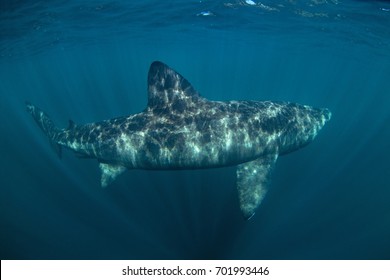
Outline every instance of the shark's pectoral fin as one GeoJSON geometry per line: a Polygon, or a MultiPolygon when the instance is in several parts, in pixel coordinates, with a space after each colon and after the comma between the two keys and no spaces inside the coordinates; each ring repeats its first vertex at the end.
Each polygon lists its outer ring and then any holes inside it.
{"type": "Polygon", "coordinates": [[[107,187],[115,178],[126,170],[126,168],[120,165],[116,165],[105,163],[100,163],[99,166],[102,172],[101,182],[101,186],[103,187],[107,187]]]}
{"type": "Polygon", "coordinates": [[[250,219],[255,213],[256,208],[260,205],[268,189],[268,183],[270,174],[276,161],[278,157],[278,154],[273,154],[245,163],[241,164],[237,166],[237,185],[240,207],[245,219],[250,219]]]}

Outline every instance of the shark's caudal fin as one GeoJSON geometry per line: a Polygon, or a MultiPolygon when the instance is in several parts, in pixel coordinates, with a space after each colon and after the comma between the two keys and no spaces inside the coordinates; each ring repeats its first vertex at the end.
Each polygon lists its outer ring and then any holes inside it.
{"type": "Polygon", "coordinates": [[[27,111],[31,114],[38,125],[43,131],[47,137],[48,137],[53,148],[59,157],[61,157],[61,146],[55,141],[55,137],[59,130],[54,124],[47,114],[45,113],[40,109],[28,102],[26,102],[26,107],[27,111]]]}

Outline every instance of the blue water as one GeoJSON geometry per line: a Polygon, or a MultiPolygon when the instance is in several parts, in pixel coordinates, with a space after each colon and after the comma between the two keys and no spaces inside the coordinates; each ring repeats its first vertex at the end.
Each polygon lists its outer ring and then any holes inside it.
{"type": "Polygon", "coordinates": [[[254,1],[255,5],[235,0],[212,1],[0,1],[0,259],[390,259],[390,27],[390,1],[352,1],[354,0],[254,1]],[[235,168],[183,171],[152,171],[134,170],[124,173],[107,189],[100,188],[100,172],[96,160],[78,159],[68,150],[60,160],[25,108],[26,99],[45,110],[60,127],[66,127],[70,118],[77,123],[86,123],[139,112],[147,106],[146,79],[149,65],[153,60],[161,60],[174,68],[187,78],[204,97],[215,100],[245,99],[290,101],[331,109],[333,117],[310,146],[280,158],[273,173],[269,193],[251,220],[245,222],[240,213],[235,186],[235,168]]]}

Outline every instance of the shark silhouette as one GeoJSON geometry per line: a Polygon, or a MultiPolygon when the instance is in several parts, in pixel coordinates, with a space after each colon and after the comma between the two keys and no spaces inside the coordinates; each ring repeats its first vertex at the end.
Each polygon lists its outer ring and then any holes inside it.
{"type": "Polygon", "coordinates": [[[107,186],[119,175],[127,169],[140,169],[161,170],[210,168],[237,165],[237,185],[240,207],[244,217],[248,219],[254,215],[256,209],[263,199],[267,191],[270,173],[279,155],[286,154],[305,146],[313,140],[319,131],[331,117],[331,111],[287,102],[255,101],[211,101],[201,96],[185,78],[162,62],[156,61],[151,64],[148,76],[148,107],[140,113],[89,124],[80,125],[70,121],[68,129],[58,129],[44,111],[27,102],[27,109],[60,154],[62,146],[69,148],[82,157],[97,159],[102,172],[101,183],[103,187],[107,186]]]}

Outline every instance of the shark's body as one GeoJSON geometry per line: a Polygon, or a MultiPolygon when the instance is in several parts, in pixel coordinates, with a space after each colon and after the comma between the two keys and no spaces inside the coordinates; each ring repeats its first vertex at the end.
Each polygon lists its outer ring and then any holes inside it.
{"type": "Polygon", "coordinates": [[[311,142],[331,116],[328,109],[318,109],[308,106],[284,102],[234,101],[224,102],[208,100],[200,96],[186,79],[163,63],[154,61],[150,68],[148,78],[148,106],[143,112],[128,116],[90,124],[75,125],[72,121],[67,129],[57,129],[48,116],[35,106],[27,103],[27,108],[38,124],[57,148],[64,146],[84,157],[95,158],[99,161],[102,172],[101,185],[106,186],[126,169],[194,169],[219,167],[237,165],[237,184],[241,209],[245,218],[251,217],[266,193],[268,177],[279,155],[285,154],[301,148],[311,142]]]}

